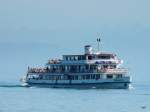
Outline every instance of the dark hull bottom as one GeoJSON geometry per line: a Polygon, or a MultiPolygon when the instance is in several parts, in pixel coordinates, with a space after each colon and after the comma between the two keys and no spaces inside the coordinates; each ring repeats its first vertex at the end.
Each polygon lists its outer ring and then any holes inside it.
{"type": "Polygon", "coordinates": [[[79,88],[84,89],[96,88],[101,89],[128,89],[130,85],[130,83],[124,83],[126,82],[120,83],[116,82],[118,83],[112,82],[114,83],[98,83],[94,84],[96,83],[92,84],[94,83],[90,84],[84,84],[86,83],[82,84],[54,84],[40,83],[28,83],[27,87],[28,85],[29,87],[32,86],[41,87],[56,88],[74,88],[81,89],[79,88]]]}

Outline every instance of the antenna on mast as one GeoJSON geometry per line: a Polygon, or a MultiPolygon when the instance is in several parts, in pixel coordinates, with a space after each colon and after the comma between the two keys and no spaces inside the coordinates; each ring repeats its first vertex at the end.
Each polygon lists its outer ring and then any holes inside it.
{"type": "Polygon", "coordinates": [[[97,35],[98,35],[97,41],[98,45],[98,53],[100,50],[100,44],[101,40],[99,32],[97,35]]]}

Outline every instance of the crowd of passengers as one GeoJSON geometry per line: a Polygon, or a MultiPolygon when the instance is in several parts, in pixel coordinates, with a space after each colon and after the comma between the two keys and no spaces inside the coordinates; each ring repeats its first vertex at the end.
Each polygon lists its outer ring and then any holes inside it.
{"type": "Polygon", "coordinates": [[[86,69],[78,70],[73,68],[69,70],[65,70],[64,68],[59,69],[53,68],[47,68],[49,67],[43,68],[28,68],[28,73],[50,73],[48,72],[52,73],[55,73],[68,72],[80,73],[83,72],[81,73],[86,72],[95,72],[93,71],[98,72],[100,72],[98,71],[104,72],[108,70],[109,69],[113,69],[116,67],[111,68],[107,66],[105,66],[100,68],[94,69],[86,69]]]}
{"type": "Polygon", "coordinates": [[[49,64],[56,64],[61,63],[62,60],[60,59],[51,59],[53,60],[49,60],[48,63],[49,64]]]}
{"type": "Polygon", "coordinates": [[[54,69],[56,68],[50,69],[48,67],[46,68],[30,68],[28,69],[28,73],[50,73],[48,72],[53,73],[67,72],[92,72],[95,70],[82,70],[78,71],[71,69],[73,70],[64,71],[66,70],[54,69]]]}

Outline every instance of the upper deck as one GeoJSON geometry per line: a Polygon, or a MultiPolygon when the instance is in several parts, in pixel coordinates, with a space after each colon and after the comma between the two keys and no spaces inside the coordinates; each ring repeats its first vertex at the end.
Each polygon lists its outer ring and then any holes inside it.
{"type": "Polygon", "coordinates": [[[76,55],[63,55],[63,60],[66,61],[72,61],[87,60],[104,60],[115,59],[116,57],[116,55],[111,53],[102,52],[100,53],[94,53],[90,54],[76,55]]]}
{"type": "Polygon", "coordinates": [[[74,64],[78,65],[79,63],[79,65],[86,64],[100,64],[107,65],[111,64],[114,65],[121,64],[122,62],[122,60],[119,60],[116,55],[116,54],[109,53],[103,52],[99,53],[88,54],[78,55],[63,55],[63,59],[61,61],[60,59],[54,60],[49,60],[47,64],[48,65],[58,65],[63,64],[61,65],[65,64],[74,65],[74,64]]]}
{"type": "Polygon", "coordinates": [[[120,60],[119,60],[115,54],[105,53],[97,53],[99,54],[94,53],[96,54],[91,54],[75,55],[63,55],[62,65],[63,64],[118,64],[122,61],[120,60]]]}
{"type": "Polygon", "coordinates": [[[105,73],[110,74],[108,73],[119,74],[125,74],[126,72],[126,70],[122,68],[118,68],[120,67],[118,65],[122,64],[122,60],[119,60],[116,54],[112,53],[104,52],[100,52],[94,53],[91,48],[91,46],[85,46],[85,52],[84,54],[70,55],[63,55],[62,60],[61,59],[57,59],[49,60],[47,64],[46,65],[46,69],[31,69],[28,71],[37,72],[41,72],[62,73],[96,73],[105,73]]]}
{"type": "Polygon", "coordinates": [[[85,52],[84,54],[68,55],[63,55],[62,60],[58,59],[60,60],[49,60],[47,64],[48,65],[77,65],[92,64],[110,65],[115,65],[122,64],[123,61],[117,58],[117,55],[113,53],[105,52],[98,52],[94,53],[92,47],[90,45],[86,45],[88,46],[85,46],[85,52]]]}

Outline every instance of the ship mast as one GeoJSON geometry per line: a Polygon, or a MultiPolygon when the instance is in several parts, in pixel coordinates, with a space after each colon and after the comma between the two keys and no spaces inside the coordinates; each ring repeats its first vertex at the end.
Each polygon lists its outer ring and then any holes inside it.
{"type": "Polygon", "coordinates": [[[97,45],[98,43],[97,49],[98,47],[98,52],[100,52],[100,44],[101,40],[100,36],[101,36],[99,32],[97,32],[97,45]]]}
{"type": "Polygon", "coordinates": [[[99,38],[97,38],[98,48],[98,53],[100,50],[100,45],[101,39],[99,38]]]}

